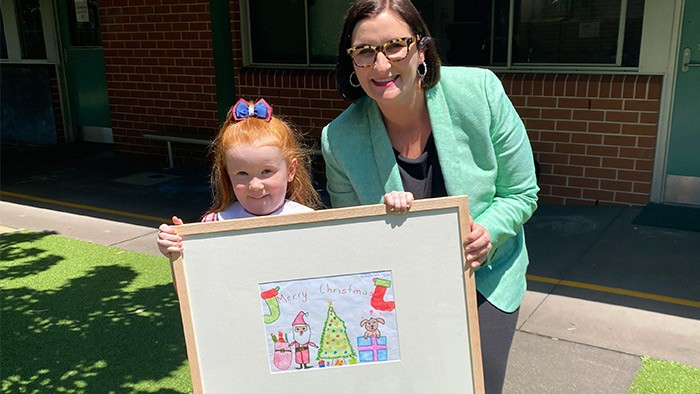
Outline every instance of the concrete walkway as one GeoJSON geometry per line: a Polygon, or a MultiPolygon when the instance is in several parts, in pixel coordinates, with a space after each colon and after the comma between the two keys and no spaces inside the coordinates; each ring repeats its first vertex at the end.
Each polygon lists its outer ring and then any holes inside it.
{"type": "MultiPolygon", "coordinates": [[[[525,228],[531,258],[528,291],[524,300],[509,363],[505,393],[624,393],[641,366],[641,356],[649,356],[700,367],[700,233],[633,225],[632,221],[642,211],[640,207],[608,206],[541,206],[525,228]]],[[[33,160],[28,153],[13,157],[3,152],[0,212],[0,231],[26,230],[55,232],[60,235],[148,254],[158,254],[155,242],[157,224],[175,213],[192,222],[205,210],[209,197],[206,187],[206,171],[186,169],[163,169],[164,163],[124,164],[98,147],[95,152],[81,150],[73,159],[33,160]],[[27,161],[23,166],[18,156],[27,161]]]]}

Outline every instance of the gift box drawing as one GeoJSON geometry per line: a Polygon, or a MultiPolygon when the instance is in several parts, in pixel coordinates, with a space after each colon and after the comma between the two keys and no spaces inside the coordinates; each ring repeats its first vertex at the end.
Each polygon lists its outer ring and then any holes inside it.
{"type": "Polygon", "coordinates": [[[360,362],[369,362],[386,361],[388,360],[387,337],[383,336],[377,338],[372,336],[367,338],[361,337],[357,337],[357,346],[360,362]]]}

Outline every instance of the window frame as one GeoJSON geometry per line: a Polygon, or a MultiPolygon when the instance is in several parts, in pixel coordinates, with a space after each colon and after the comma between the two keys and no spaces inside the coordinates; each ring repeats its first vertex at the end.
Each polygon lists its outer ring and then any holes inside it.
{"type": "Polygon", "coordinates": [[[306,53],[306,60],[305,64],[293,63],[267,63],[261,62],[255,63],[252,59],[252,53],[251,42],[252,32],[250,24],[250,19],[248,3],[255,0],[240,0],[241,30],[241,38],[243,58],[243,67],[260,68],[276,68],[310,70],[330,70],[335,68],[335,64],[312,63],[310,60],[310,54],[309,19],[308,0],[304,0],[304,22],[306,53]]]}
{"type": "MultiPolygon", "coordinates": [[[[501,65],[491,65],[487,68],[497,71],[558,71],[570,73],[575,72],[605,71],[612,72],[621,72],[638,71],[641,66],[622,66],[622,58],[624,47],[624,40],[628,0],[621,0],[617,41],[616,58],[615,64],[609,63],[581,63],[577,64],[567,63],[519,63],[513,62],[513,37],[515,6],[515,0],[509,0],[509,9],[507,62],[505,66],[501,65]]],[[[493,26],[493,17],[495,13],[495,1],[492,1],[492,26],[493,26]]],[[[494,39],[494,30],[492,27],[491,31],[491,43],[494,39]]],[[[490,60],[493,64],[493,46],[491,46],[491,56],[490,60]]],[[[640,42],[640,53],[644,43],[640,42]]],[[[646,5],[647,0],[645,0],[645,9],[646,5]]],[[[641,64],[641,55],[639,61],[641,64]]]]}
{"type": "Polygon", "coordinates": [[[5,37],[8,55],[8,59],[0,59],[0,63],[7,64],[59,64],[58,44],[56,32],[55,15],[53,5],[51,0],[39,0],[40,9],[42,20],[42,25],[46,55],[46,59],[23,59],[17,16],[14,0],[0,0],[0,8],[2,11],[2,20],[5,32],[5,37]]]}

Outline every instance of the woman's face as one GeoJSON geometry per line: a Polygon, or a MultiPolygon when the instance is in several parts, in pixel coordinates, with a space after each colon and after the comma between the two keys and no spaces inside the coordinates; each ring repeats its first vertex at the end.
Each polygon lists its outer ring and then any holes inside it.
{"type": "MultiPolygon", "coordinates": [[[[370,98],[374,99],[378,104],[399,103],[410,104],[416,95],[420,88],[416,70],[419,64],[424,61],[424,55],[418,51],[417,46],[414,42],[409,48],[408,56],[404,59],[399,61],[389,62],[384,54],[379,52],[374,63],[368,67],[359,67],[353,63],[354,70],[362,88],[370,98]]],[[[392,13],[386,11],[374,17],[365,19],[360,21],[354,28],[351,39],[351,47],[356,47],[364,45],[380,46],[393,39],[413,36],[412,32],[408,25],[399,17],[392,13]]]]}

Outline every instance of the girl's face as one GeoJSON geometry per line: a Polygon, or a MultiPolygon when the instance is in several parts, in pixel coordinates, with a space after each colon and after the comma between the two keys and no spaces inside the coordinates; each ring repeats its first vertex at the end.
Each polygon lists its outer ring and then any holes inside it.
{"type": "Polygon", "coordinates": [[[293,180],[297,165],[297,159],[292,159],[288,165],[279,148],[274,146],[237,145],[226,150],[226,165],[229,177],[234,189],[234,194],[245,210],[254,215],[268,215],[284,205],[288,182],[293,180]]]}
{"type": "MultiPolygon", "coordinates": [[[[420,88],[416,69],[424,60],[424,54],[419,52],[414,42],[409,48],[408,56],[400,61],[389,62],[383,53],[378,52],[374,63],[368,67],[359,67],[353,63],[354,70],[363,89],[369,97],[381,104],[392,102],[399,102],[411,103],[420,88]]],[[[392,13],[384,12],[374,17],[362,20],[355,26],[351,39],[351,47],[366,45],[379,46],[391,40],[398,38],[409,37],[413,35],[408,25],[399,17],[392,13]]]]}

